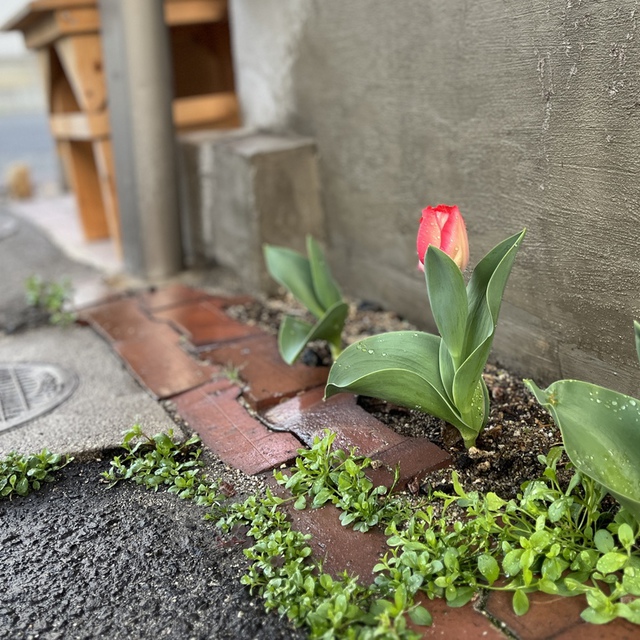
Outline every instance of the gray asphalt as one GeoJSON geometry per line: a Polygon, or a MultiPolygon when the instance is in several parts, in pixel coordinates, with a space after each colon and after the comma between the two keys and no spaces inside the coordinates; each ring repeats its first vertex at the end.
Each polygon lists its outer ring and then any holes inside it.
{"type": "MultiPolygon", "coordinates": [[[[34,272],[51,279],[91,277],[91,268],[70,261],[38,230],[20,219],[17,232],[0,243],[0,362],[34,361],[57,363],[74,370],[81,380],[77,391],[65,404],[29,424],[0,433],[0,458],[10,449],[28,452],[43,449],[74,454],[78,459],[58,473],[59,481],[25,497],[0,501],[0,637],[10,640],[53,639],[252,638],[273,640],[303,637],[275,615],[263,612],[262,605],[238,582],[245,565],[241,538],[220,534],[199,508],[172,495],[145,491],[136,485],[121,483],[110,490],[98,480],[124,430],[138,420],[149,433],[176,426],[165,412],[133,380],[99,337],[86,328],[57,328],[25,325],[24,280],[34,272]]],[[[244,479],[212,457],[208,465],[210,472],[234,484],[242,494],[244,479]]],[[[9,213],[0,204],[0,217],[9,213]]]]}

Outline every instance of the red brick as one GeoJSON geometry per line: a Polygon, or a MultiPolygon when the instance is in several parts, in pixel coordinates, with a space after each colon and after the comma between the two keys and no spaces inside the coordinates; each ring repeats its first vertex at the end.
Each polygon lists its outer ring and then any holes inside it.
{"type": "Polygon", "coordinates": [[[585,609],[587,605],[584,596],[578,596],[570,598],[545,594],[541,592],[535,592],[528,594],[530,603],[529,611],[523,616],[517,616],[513,610],[512,604],[513,592],[493,591],[490,595],[484,609],[492,616],[504,622],[509,630],[523,640],[545,640],[549,638],[554,638],[561,632],[576,625],[582,623],[580,612],[585,609]]]}
{"type": "Polygon", "coordinates": [[[139,381],[157,398],[166,398],[193,388],[207,382],[214,375],[220,373],[221,369],[195,360],[182,350],[178,344],[179,336],[166,325],[152,323],[152,327],[147,329],[142,338],[125,340],[113,343],[113,347],[139,381]]]}
{"type": "Polygon", "coordinates": [[[251,475],[265,471],[286,463],[294,459],[301,444],[292,434],[281,432],[273,432],[251,416],[237,401],[240,391],[226,380],[212,383],[173,398],[179,413],[200,436],[205,444],[225,462],[251,475]]]}
{"type": "MultiPolygon", "coordinates": [[[[390,468],[394,469],[399,466],[400,473],[396,489],[403,490],[409,486],[413,486],[420,481],[429,473],[450,465],[453,458],[445,451],[425,438],[405,438],[402,443],[375,454],[374,458],[390,468]]],[[[383,483],[389,485],[389,481],[383,483]]]]}
{"type": "MultiPolygon", "coordinates": [[[[354,531],[352,527],[343,527],[339,520],[340,510],[331,504],[315,509],[296,510],[291,502],[287,502],[282,507],[290,517],[294,528],[303,533],[309,533],[313,536],[309,541],[309,545],[312,549],[314,558],[322,560],[324,571],[336,578],[346,570],[349,574],[359,576],[361,583],[372,584],[376,576],[372,570],[389,548],[386,543],[386,537],[382,531],[376,528],[364,533],[354,531]]],[[[271,478],[269,484],[274,488],[274,492],[281,496],[290,496],[289,492],[277,485],[271,478]]]]}
{"type": "Polygon", "coordinates": [[[144,292],[139,295],[140,302],[147,310],[154,311],[189,302],[205,299],[208,295],[205,291],[187,286],[182,284],[173,284],[157,289],[144,292]]]}
{"type": "Polygon", "coordinates": [[[81,314],[82,319],[88,321],[91,326],[112,342],[134,339],[141,339],[160,325],[147,316],[141,309],[136,299],[132,297],[127,297],[86,309],[81,314]]]}
{"type": "Polygon", "coordinates": [[[638,640],[640,637],[640,626],[632,624],[626,620],[619,618],[605,625],[596,625],[582,622],[558,634],[553,636],[553,640],[638,640]]]}
{"type": "MultiPolygon", "coordinates": [[[[346,450],[356,447],[357,453],[374,458],[393,468],[400,466],[400,476],[397,489],[402,490],[416,477],[420,478],[434,470],[451,464],[451,456],[425,438],[408,438],[395,432],[357,404],[356,397],[350,394],[338,394],[327,401],[323,400],[324,387],[309,391],[272,408],[265,413],[265,418],[279,429],[285,429],[295,434],[310,447],[315,437],[321,437],[326,428],[337,434],[333,446],[346,450]]],[[[380,469],[369,474],[377,484],[391,485],[393,474],[380,469]]]]}
{"type": "Polygon", "coordinates": [[[419,592],[417,599],[431,614],[433,618],[433,624],[428,627],[420,627],[412,624],[408,625],[417,632],[422,633],[422,638],[442,638],[446,640],[504,640],[508,637],[498,629],[481,613],[475,610],[471,604],[458,608],[449,607],[444,599],[438,598],[431,600],[419,592]]]}
{"type": "Polygon", "coordinates": [[[355,395],[349,394],[338,394],[327,401],[323,401],[324,387],[317,387],[272,408],[265,413],[265,419],[279,429],[285,429],[294,433],[310,447],[315,437],[322,437],[326,428],[336,433],[335,447],[347,450],[356,446],[358,454],[369,456],[403,442],[405,438],[387,427],[357,404],[355,395]]]}
{"type": "Polygon", "coordinates": [[[202,300],[206,300],[211,304],[221,309],[231,305],[242,304],[246,304],[254,300],[251,296],[213,296],[209,294],[204,290],[180,284],[174,284],[161,288],[140,294],[139,298],[141,303],[147,310],[156,311],[191,302],[202,300]]]}
{"type": "Polygon", "coordinates": [[[224,346],[200,352],[201,357],[223,365],[236,367],[242,379],[247,382],[249,389],[245,392],[244,397],[253,409],[262,411],[280,402],[285,398],[293,396],[301,392],[325,383],[328,373],[328,367],[309,367],[301,363],[289,366],[282,360],[277,347],[277,339],[273,336],[265,335],[246,339],[224,346]]]}
{"type": "Polygon", "coordinates": [[[163,321],[167,321],[176,326],[179,331],[184,334],[191,343],[197,347],[233,341],[250,336],[265,335],[262,330],[254,326],[245,325],[231,318],[218,308],[207,301],[202,301],[189,302],[154,312],[154,318],[163,321]]]}

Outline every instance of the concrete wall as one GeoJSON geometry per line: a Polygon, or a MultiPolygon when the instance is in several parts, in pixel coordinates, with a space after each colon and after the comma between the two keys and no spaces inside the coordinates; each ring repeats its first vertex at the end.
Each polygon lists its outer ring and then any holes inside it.
{"type": "Polygon", "coordinates": [[[526,226],[529,231],[509,283],[493,358],[545,383],[559,377],[581,377],[637,394],[640,377],[633,344],[632,317],[640,318],[640,35],[637,30],[637,0],[536,0],[515,2],[481,0],[232,0],[237,82],[246,125],[280,131],[291,131],[315,138],[319,151],[321,180],[331,262],[344,289],[358,297],[375,299],[430,328],[423,280],[415,268],[415,234],[422,205],[442,203],[458,204],[468,223],[473,265],[498,241],[526,226]]]}

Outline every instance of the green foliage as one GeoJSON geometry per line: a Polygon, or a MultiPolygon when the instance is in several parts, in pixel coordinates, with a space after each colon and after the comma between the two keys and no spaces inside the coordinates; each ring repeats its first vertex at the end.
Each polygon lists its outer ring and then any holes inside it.
{"type": "Polygon", "coordinates": [[[280,327],[278,341],[279,348],[282,358],[289,364],[293,364],[310,341],[320,339],[328,341],[333,356],[336,357],[342,350],[341,335],[348,312],[348,306],[343,300],[339,289],[331,274],[320,246],[311,236],[306,236],[308,259],[296,252],[287,248],[264,245],[264,255],[268,271],[275,280],[289,290],[299,302],[304,305],[318,321],[313,325],[298,318],[286,316],[280,327]]]}
{"type": "Polygon", "coordinates": [[[441,418],[458,428],[467,447],[472,446],[488,419],[489,399],[482,375],[492,344],[505,287],[525,230],[498,244],[476,267],[466,289],[462,274],[453,260],[444,252],[430,245],[425,256],[425,275],[432,312],[441,337],[423,333],[403,331],[367,338],[347,348],[338,358],[331,369],[325,393],[327,398],[345,391],[376,397],[411,408],[416,408],[441,418]]]}
{"type": "MultiPolygon", "coordinates": [[[[309,504],[313,509],[328,503],[334,504],[342,511],[340,520],[343,525],[351,525],[357,531],[365,532],[380,522],[389,511],[397,515],[398,509],[395,498],[390,496],[386,487],[381,485],[376,487],[366,475],[365,470],[371,467],[372,462],[370,458],[354,456],[352,451],[350,455],[339,449],[332,449],[335,434],[327,432],[322,439],[316,437],[310,450],[301,450],[291,474],[275,470],[274,475],[277,482],[289,490],[296,499],[294,507],[302,510],[309,504]]],[[[399,475],[396,469],[394,485],[399,475]]]]}
{"type": "Polygon", "coordinates": [[[599,483],[640,520],[640,400],[585,382],[574,380],[563,380],[555,382],[543,391],[528,379],[526,383],[540,403],[550,412],[561,431],[567,454],[575,466],[583,473],[599,483]]]}
{"type": "Polygon", "coordinates": [[[517,615],[524,615],[529,607],[528,593],[537,590],[560,596],[586,594],[589,606],[581,616],[589,622],[604,622],[620,616],[640,625],[640,601],[634,599],[640,592],[640,554],[635,546],[639,528],[624,510],[616,516],[600,510],[604,493],[599,485],[579,472],[574,475],[567,489],[563,490],[557,482],[556,467],[563,450],[556,448],[540,460],[546,465],[543,477],[525,484],[517,500],[504,501],[494,493],[465,492],[453,473],[454,496],[436,492],[432,497],[443,501],[443,510],[437,516],[433,504],[419,511],[405,524],[393,520],[387,527],[388,543],[394,549],[377,566],[379,585],[391,589],[402,583],[414,592],[419,590],[431,597],[444,597],[450,606],[460,606],[469,601],[479,588],[513,591],[513,609],[517,615]],[[449,524],[445,513],[454,504],[465,509],[465,518],[449,524]],[[500,577],[507,579],[506,585],[496,586],[500,577]]]}
{"type": "MultiPolygon", "coordinates": [[[[442,597],[453,607],[464,606],[481,589],[511,591],[514,611],[523,616],[529,608],[529,593],[537,590],[560,596],[586,595],[588,606],[581,616],[590,623],[605,623],[619,616],[640,625],[640,553],[637,548],[638,524],[627,510],[614,514],[602,509],[603,487],[577,470],[566,488],[559,484],[557,473],[563,451],[558,447],[539,459],[545,468],[541,478],[525,483],[517,499],[506,501],[493,493],[466,492],[453,472],[454,495],[435,492],[420,504],[409,504],[404,497],[375,488],[366,475],[373,461],[331,448],[336,436],[328,432],[307,451],[301,451],[294,468],[287,472],[275,471],[275,479],[293,494],[286,500],[267,490],[265,497],[253,496],[220,510],[214,499],[208,502],[216,508],[206,515],[225,532],[242,525],[255,543],[244,552],[251,564],[241,581],[264,599],[265,607],[308,629],[310,638],[388,639],[414,639],[420,636],[406,628],[408,619],[419,625],[431,624],[430,611],[415,602],[419,591],[428,598],[442,597]],[[332,503],[342,511],[341,522],[364,532],[373,526],[383,527],[388,538],[389,551],[373,570],[378,574],[374,584],[366,587],[347,574],[332,579],[313,558],[308,535],[295,531],[281,507],[288,500],[299,509],[332,503]],[[454,507],[464,512],[463,518],[448,517],[454,507]]],[[[106,478],[113,483],[126,477],[154,489],[161,485],[177,487],[175,478],[191,479],[192,463],[200,467],[195,438],[180,446],[166,436],[145,437],[137,426],[125,435],[126,458],[117,458],[106,478]],[[135,437],[146,440],[132,445],[135,437]],[[162,480],[146,480],[156,474],[162,480]]],[[[184,493],[177,488],[174,493],[199,501],[199,490],[184,493]]]]}
{"type": "MultiPolygon", "coordinates": [[[[639,443],[640,429],[640,400],[591,383],[575,380],[558,380],[543,391],[529,379],[524,381],[538,401],[549,411],[560,429],[568,456],[578,469],[598,482],[640,521],[640,447],[639,443]]],[[[634,321],[635,344],[640,360],[640,323],[634,321]]]]}
{"type": "Polygon", "coordinates": [[[25,294],[27,302],[30,306],[41,309],[48,314],[50,323],[56,325],[66,326],[74,322],[76,318],[74,313],[66,310],[65,307],[71,302],[73,289],[69,280],[63,280],[58,282],[52,281],[44,281],[39,275],[33,275],[26,280],[25,287],[25,294]]]}
{"type": "Polygon", "coordinates": [[[357,579],[345,573],[336,579],[323,572],[321,565],[311,559],[311,549],[308,544],[310,535],[293,530],[285,515],[278,507],[285,501],[268,491],[264,499],[251,497],[244,502],[232,505],[227,515],[218,521],[218,526],[225,531],[239,525],[248,526],[248,533],[256,542],[244,553],[252,563],[242,582],[264,599],[266,610],[273,610],[286,617],[297,626],[307,626],[310,638],[347,638],[367,640],[375,638],[416,640],[421,636],[407,629],[406,613],[417,624],[430,624],[431,620],[427,611],[414,605],[404,589],[399,588],[392,597],[383,597],[383,592],[376,586],[367,587],[358,583],[357,579]]]}
{"type": "Polygon", "coordinates": [[[53,482],[55,478],[53,473],[68,464],[73,458],[51,453],[45,449],[40,454],[23,455],[11,451],[5,458],[0,460],[0,499],[15,495],[24,496],[34,490],[40,489],[43,483],[53,482]]]}
{"type": "Polygon", "coordinates": [[[102,473],[102,477],[113,486],[122,480],[130,480],[149,489],[157,491],[159,486],[166,486],[169,492],[177,494],[181,499],[192,499],[198,504],[208,506],[216,506],[220,499],[217,483],[211,483],[202,474],[201,449],[196,446],[201,442],[196,434],[183,443],[174,442],[172,430],[168,434],[160,433],[150,437],[143,433],[140,425],[135,425],[125,433],[121,447],[125,449],[127,455],[114,457],[110,464],[110,469],[102,473]]]}

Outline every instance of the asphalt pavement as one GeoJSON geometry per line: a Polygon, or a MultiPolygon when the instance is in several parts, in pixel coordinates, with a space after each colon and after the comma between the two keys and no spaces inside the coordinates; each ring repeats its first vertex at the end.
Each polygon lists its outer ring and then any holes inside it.
{"type": "MultiPolygon", "coordinates": [[[[51,327],[34,320],[25,302],[25,280],[34,273],[53,280],[68,277],[73,282],[99,280],[102,274],[65,256],[40,230],[13,215],[0,203],[0,223],[15,220],[13,232],[0,238],[0,366],[34,362],[59,366],[77,376],[77,388],[65,402],[27,424],[0,430],[0,458],[12,449],[27,453],[44,449],[73,456],[77,459],[58,473],[59,481],[25,497],[0,501],[0,637],[8,640],[53,639],[252,638],[273,640],[303,637],[275,615],[264,613],[260,599],[252,598],[238,580],[246,565],[242,550],[244,541],[232,535],[222,535],[203,516],[205,511],[170,494],[149,492],[127,482],[110,489],[99,480],[124,431],[137,421],[150,433],[172,428],[181,433],[165,410],[136,383],[100,337],[87,327],[51,327]]],[[[208,472],[233,479],[235,472],[209,455],[208,472]]]]}

